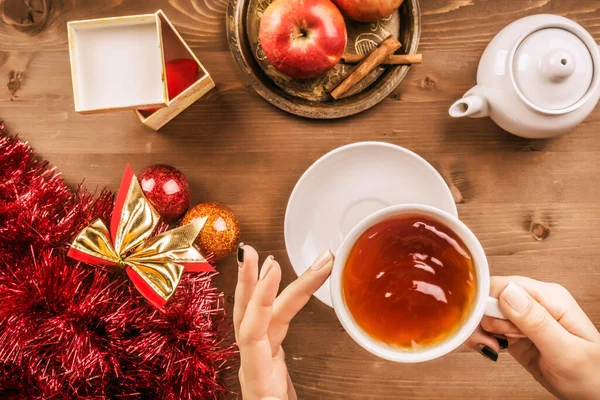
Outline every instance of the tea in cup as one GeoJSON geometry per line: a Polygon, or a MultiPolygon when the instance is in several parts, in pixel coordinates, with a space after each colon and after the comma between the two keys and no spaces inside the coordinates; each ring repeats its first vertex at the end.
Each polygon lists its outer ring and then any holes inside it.
{"type": "Polygon", "coordinates": [[[338,250],[331,277],[331,293],[334,309],[344,328],[357,343],[375,355],[397,362],[420,362],[434,359],[450,352],[467,340],[477,327],[484,314],[502,318],[496,299],[489,298],[490,275],[484,251],[472,232],[458,219],[440,210],[425,205],[399,205],[386,208],[364,219],[349,233],[338,250]]]}

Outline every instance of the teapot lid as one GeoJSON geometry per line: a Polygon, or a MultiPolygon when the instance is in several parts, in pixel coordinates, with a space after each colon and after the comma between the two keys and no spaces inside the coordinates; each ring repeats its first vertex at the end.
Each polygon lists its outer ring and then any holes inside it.
{"type": "Polygon", "coordinates": [[[593,80],[594,70],[592,55],[584,42],[575,34],[565,29],[549,27],[535,31],[524,38],[520,43],[515,51],[512,63],[513,76],[517,87],[525,98],[530,102],[540,108],[550,110],[560,110],[571,106],[579,101],[589,90],[593,80]]]}

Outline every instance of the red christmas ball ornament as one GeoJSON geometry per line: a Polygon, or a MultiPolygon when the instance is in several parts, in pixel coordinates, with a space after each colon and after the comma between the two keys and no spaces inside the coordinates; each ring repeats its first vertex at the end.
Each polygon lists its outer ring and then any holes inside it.
{"type": "MultiPolygon", "coordinates": [[[[165,63],[165,69],[167,84],[168,97],[170,101],[175,98],[198,80],[198,65],[194,59],[175,59],[165,63]]],[[[156,111],[160,108],[149,108],[141,110],[151,113],[156,111]]]]}
{"type": "Polygon", "coordinates": [[[209,202],[196,205],[182,218],[181,225],[187,224],[198,218],[208,217],[206,222],[196,240],[195,244],[199,247],[201,252],[208,261],[213,262],[217,262],[231,253],[238,243],[240,231],[238,220],[234,213],[223,204],[215,202],[209,202]]]}
{"type": "Polygon", "coordinates": [[[185,214],[189,207],[190,203],[190,191],[188,182],[183,173],[174,167],[164,164],[154,164],[142,170],[138,177],[142,189],[146,197],[165,222],[172,223],[178,220],[185,214]]]}

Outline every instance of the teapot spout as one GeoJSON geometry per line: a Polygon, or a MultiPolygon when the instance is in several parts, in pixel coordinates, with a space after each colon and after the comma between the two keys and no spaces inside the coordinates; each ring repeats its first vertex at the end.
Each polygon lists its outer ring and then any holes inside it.
{"type": "Polygon", "coordinates": [[[450,107],[449,112],[450,116],[457,118],[466,117],[477,118],[489,116],[489,108],[487,100],[482,96],[473,92],[475,91],[472,88],[464,97],[457,101],[450,107]]]}

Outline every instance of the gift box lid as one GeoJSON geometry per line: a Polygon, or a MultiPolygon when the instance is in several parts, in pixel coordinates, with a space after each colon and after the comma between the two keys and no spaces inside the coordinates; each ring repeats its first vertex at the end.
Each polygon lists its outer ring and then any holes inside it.
{"type": "Polygon", "coordinates": [[[169,122],[193,103],[200,98],[210,90],[216,86],[210,75],[184,40],[162,10],[158,10],[156,14],[160,18],[161,22],[163,46],[167,77],[167,84],[170,78],[169,73],[169,64],[174,61],[179,61],[186,59],[195,63],[198,69],[197,74],[196,81],[189,86],[183,91],[168,100],[167,107],[163,107],[155,110],[144,110],[136,109],[135,112],[143,124],[155,130],[159,129],[169,122]]]}
{"type": "Polygon", "coordinates": [[[158,14],[149,14],[68,22],[69,48],[75,107],[76,112],[88,113],[164,106],[169,102],[165,74],[165,64],[161,28],[161,20],[158,14]]]}

